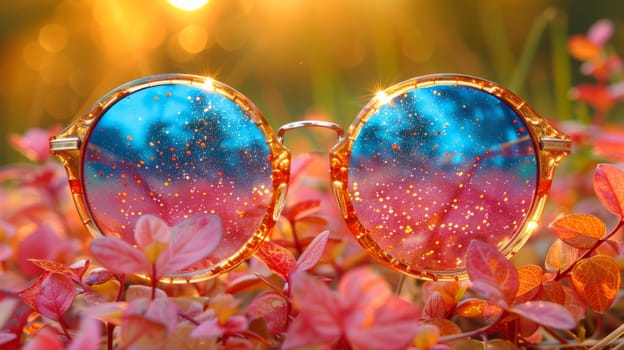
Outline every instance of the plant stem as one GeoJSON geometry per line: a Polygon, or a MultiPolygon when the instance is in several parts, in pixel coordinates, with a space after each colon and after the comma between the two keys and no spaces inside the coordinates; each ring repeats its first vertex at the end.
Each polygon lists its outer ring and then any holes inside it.
{"type": "Polygon", "coordinates": [[[156,289],[158,281],[156,277],[156,267],[155,262],[153,265],[152,263],[152,267],[151,286],[151,300],[153,300],[155,299],[156,289]]]}
{"type": "Polygon", "coordinates": [[[65,322],[63,322],[62,318],[59,318],[59,324],[63,332],[65,337],[70,341],[72,340],[72,339],[71,335],[70,335],[66,325],[65,322]]]}
{"type": "Polygon", "coordinates": [[[115,326],[116,325],[109,323],[111,322],[107,322],[107,349],[109,350],[113,350],[113,334],[115,326]]]}
{"type": "Polygon", "coordinates": [[[121,301],[123,296],[123,293],[125,289],[125,276],[121,275],[123,276],[118,276],[117,280],[119,281],[120,285],[116,298],[116,301],[121,301]]]}
{"type": "Polygon", "coordinates": [[[190,322],[196,326],[198,326],[200,323],[191,317],[181,312],[178,312],[178,316],[181,318],[186,320],[190,322]]]}

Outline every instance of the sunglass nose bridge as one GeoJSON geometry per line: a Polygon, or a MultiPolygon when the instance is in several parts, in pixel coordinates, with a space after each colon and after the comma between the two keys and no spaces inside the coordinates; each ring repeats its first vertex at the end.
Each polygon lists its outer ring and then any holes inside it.
{"type": "Polygon", "coordinates": [[[305,120],[303,121],[299,121],[288,123],[280,127],[277,134],[278,141],[283,144],[284,135],[287,131],[300,128],[315,127],[319,127],[334,130],[338,136],[338,142],[342,141],[344,138],[344,132],[343,128],[339,125],[335,123],[326,121],[314,120],[305,120]]]}

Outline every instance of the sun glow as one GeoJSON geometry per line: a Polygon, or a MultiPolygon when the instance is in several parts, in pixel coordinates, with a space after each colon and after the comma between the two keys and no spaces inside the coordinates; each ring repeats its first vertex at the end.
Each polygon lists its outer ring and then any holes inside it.
{"type": "Polygon", "coordinates": [[[202,7],[207,4],[209,0],[168,0],[169,3],[177,8],[178,8],[185,11],[193,11],[198,9],[202,7]]]}

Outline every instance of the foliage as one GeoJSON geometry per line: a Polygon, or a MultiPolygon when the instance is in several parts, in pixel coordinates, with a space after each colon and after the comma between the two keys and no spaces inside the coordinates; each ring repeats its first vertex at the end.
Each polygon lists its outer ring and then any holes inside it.
{"type": "MultiPolygon", "coordinates": [[[[0,169],[0,316],[0,349],[101,349],[152,349],[171,348],[194,349],[345,349],[463,349],[609,345],[624,333],[622,326],[610,324],[621,308],[621,273],[624,266],[624,245],[621,234],[624,223],[624,168],[603,162],[593,169],[593,195],[614,218],[609,224],[593,213],[572,213],[555,218],[549,226],[552,235],[541,265],[510,262],[495,247],[479,241],[470,243],[467,258],[468,280],[415,282],[396,295],[392,288],[400,284],[394,274],[377,265],[350,238],[340,221],[328,191],[308,176],[319,167],[319,159],[307,155],[294,160],[290,201],[271,235],[249,262],[229,273],[205,282],[183,285],[157,284],[159,277],[190,266],[215,249],[222,227],[217,216],[195,215],[171,228],[159,218],[147,215],[137,221],[134,246],[114,237],[90,239],[73,210],[61,167],[49,159],[45,145],[52,130],[32,130],[23,136],[14,136],[12,143],[34,162],[0,169]],[[154,282],[147,285],[136,274],[154,282]]],[[[607,121],[602,117],[621,97],[618,92],[622,83],[613,80],[621,68],[621,59],[604,47],[611,32],[608,22],[600,22],[585,36],[572,37],[569,43],[571,54],[585,61],[583,71],[594,76],[597,82],[592,88],[577,87],[573,96],[596,109],[599,128],[607,121]]],[[[621,154],[600,152],[596,155],[618,162],[621,154]]]]}

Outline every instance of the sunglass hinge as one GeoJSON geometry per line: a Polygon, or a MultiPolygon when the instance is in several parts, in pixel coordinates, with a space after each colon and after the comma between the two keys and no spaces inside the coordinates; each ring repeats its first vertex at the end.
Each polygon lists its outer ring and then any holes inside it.
{"type": "Polygon", "coordinates": [[[54,139],[50,141],[50,151],[54,152],[59,151],[77,150],[80,149],[81,139],[77,137],[70,137],[68,138],[54,139]]]}
{"type": "Polygon", "coordinates": [[[572,148],[572,143],[570,140],[557,138],[544,137],[539,140],[539,145],[541,149],[545,151],[564,152],[571,152],[572,148]]]}

